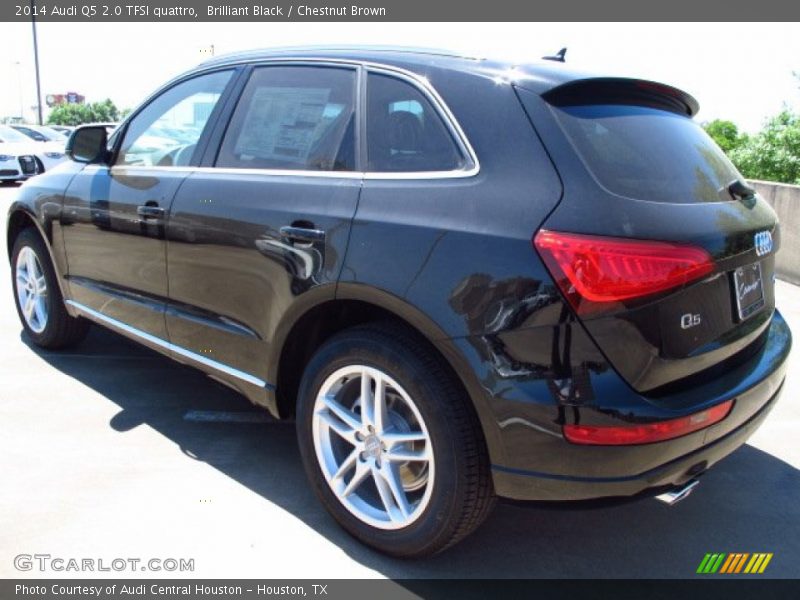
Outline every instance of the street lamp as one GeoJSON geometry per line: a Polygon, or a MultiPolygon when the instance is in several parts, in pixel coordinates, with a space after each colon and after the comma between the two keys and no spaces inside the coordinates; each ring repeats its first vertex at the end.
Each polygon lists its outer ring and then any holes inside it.
{"type": "Polygon", "coordinates": [[[38,45],[36,23],[35,15],[36,13],[36,4],[35,0],[30,0],[32,27],[34,55],[36,83],[36,105],[39,125],[43,125],[42,111],[41,94],[40,77],[38,51],[38,45]]]}

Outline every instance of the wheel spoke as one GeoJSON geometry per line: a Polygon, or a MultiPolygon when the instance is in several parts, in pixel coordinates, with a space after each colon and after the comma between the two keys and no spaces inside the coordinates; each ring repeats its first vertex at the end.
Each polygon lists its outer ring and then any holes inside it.
{"type": "Polygon", "coordinates": [[[360,423],[355,413],[341,405],[332,395],[328,394],[324,398],[324,404],[327,409],[337,417],[352,430],[358,430],[360,427],[360,423]]]}
{"type": "Polygon", "coordinates": [[[35,307],[35,296],[32,294],[28,294],[25,299],[25,304],[23,308],[23,313],[29,322],[33,315],[35,307]]]}
{"type": "Polygon", "coordinates": [[[44,275],[41,275],[34,280],[35,285],[35,289],[37,293],[42,294],[46,291],[46,281],[44,275]]]}
{"type": "Polygon", "coordinates": [[[319,419],[325,423],[329,428],[335,432],[346,441],[355,445],[356,441],[355,435],[356,431],[326,410],[318,413],[319,419]]]}
{"type": "Polygon", "coordinates": [[[38,324],[40,327],[44,325],[46,321],[46,309],[44,297],[38,296],[34,303],[34,312],[35,312],[38,324]]]}
{"type": "Polygon", "coordinates": [[[393,462],[406,462],[413,461],[426,462],[430,460],[430,457],[427,449],[415,450],[408,449],[404,447],[400,447],[392,450],[385,455],[386,459],[393,462]]]}
{"type": "Polygon", "coordinates": [[[20,269],[17,269],[16,275],[16,279],[17,289],[20,290],[25,288],[28,282],[28,278],[24,272],[20,269]]]}
{"type": "Polygon", "coordinates": [[[366,426],[372,426],[375,431],[379,434],[383,432],[389,423],[387,412],[386,399],[386,381],[377,373],[364,369],[361,375],[361,391],[362,423],[366,426]]]}
{"type": "Polygon", "coordinates": [[[333,483],[343,479],[344,477],[356,464],[360,453],[358,449],[354,449],[341,464],[335,473],[329,478],[333,483]]]}
{"type": "Polygon", "coordinates": [[[361,484],[370,473],[370,469],[365,462],[358,461],[355,467],[355,471],[352,478],[341,492],[342,497],[346,497],[352,494],[361,484]]]}
{"type": "Polygon", "coordinates": [[[399,482],[399,475],[396,470],[389,465],[386,465],[380,468],[373,468],[372,474],[382,502],[389,516],[393,520],[397,520],[397,512],[398,510],[402,519],[407,519],[410,513],[410,509],[405,494],[399,482]]]}
{"type": "Polygon", "coordinates": [[[27,272],[30,277],[35,277],[37,273],[35,262],[36,262],[35,255],[32,250],[28,249],[25,256],[25,260],[26,268],[27,272]]]}
{"type": "Polygon", "coordinates": [[[372,389],[372,379],[368,371],[365,368],[361,373],[361,386],[360,390],[361,412],[361,421],[364,429],[374,425],[372,414],[374,406],[373,392],[372,389]]]}
{"type": "Polygon", "coordinates": [[[392,432],[390,433],[385,433],[382,437],[382,439],[390,448],[398,444],[418,442],[427,442],[427,437],[425,433],[421,432],[392,432]]]}

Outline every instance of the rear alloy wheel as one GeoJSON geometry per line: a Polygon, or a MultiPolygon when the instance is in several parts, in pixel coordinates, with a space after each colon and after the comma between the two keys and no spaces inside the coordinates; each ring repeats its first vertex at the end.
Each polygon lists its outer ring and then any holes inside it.
{"type": "Polygon", "coordinates": [[[20,232],[15,240],[12,255],[12,282],[17,311],[24,328],[30,338],[36,345],[47,348],[59,348],[75,344],[85,337],[89,325],[86,320],[70,316],[66,310],[47,248],[36,230],[31,227],[20,232]]]}
{"type": "Polygon", "coordinates": [[[333,336],[320,347],[305,369],[298,396],[297,433],[304,466],[317,495],[339,524],[361,541],[385,553],[405,558],[434,554],[452,545],[475,529],[489,513],[494,501],[488,458],[480,427],[469,399],[427,343],[399,324],[383,323],[356,327],[333,336]]]}
{"type": "Polygon", "coordinates": [[[358,519],[380,529],[398,529],[412,524],[424,511],[430,500],[435,473],[430,437],[420,412],[407,392],[386,373],[365,365],[352,365],[338,370],[328,377],[322,385],[315,401],[312,425],[316,457],[330,487],[340,502],[358,519]]]}

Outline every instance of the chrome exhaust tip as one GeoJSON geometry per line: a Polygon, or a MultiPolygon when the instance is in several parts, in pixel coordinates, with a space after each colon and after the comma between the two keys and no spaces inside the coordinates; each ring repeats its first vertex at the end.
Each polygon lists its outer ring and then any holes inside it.
{"type": "Polygon", "coordinates": [[[699,484],[699,480],[691,480],[683,486],[662,494],[655,496],[656,499],[670,506],[675,504],[689,496],[694,489],[699,484]]]}

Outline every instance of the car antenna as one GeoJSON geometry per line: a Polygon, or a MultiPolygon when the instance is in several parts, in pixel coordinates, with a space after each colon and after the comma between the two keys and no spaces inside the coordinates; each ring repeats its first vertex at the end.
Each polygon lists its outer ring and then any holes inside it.
{"type": "Polygon", "coordinates": [[[567,51],[567,47],[563,47],[555,55],[543,56],[542,59],[547,60],[565,63],[565,55],[567,51]]]}

